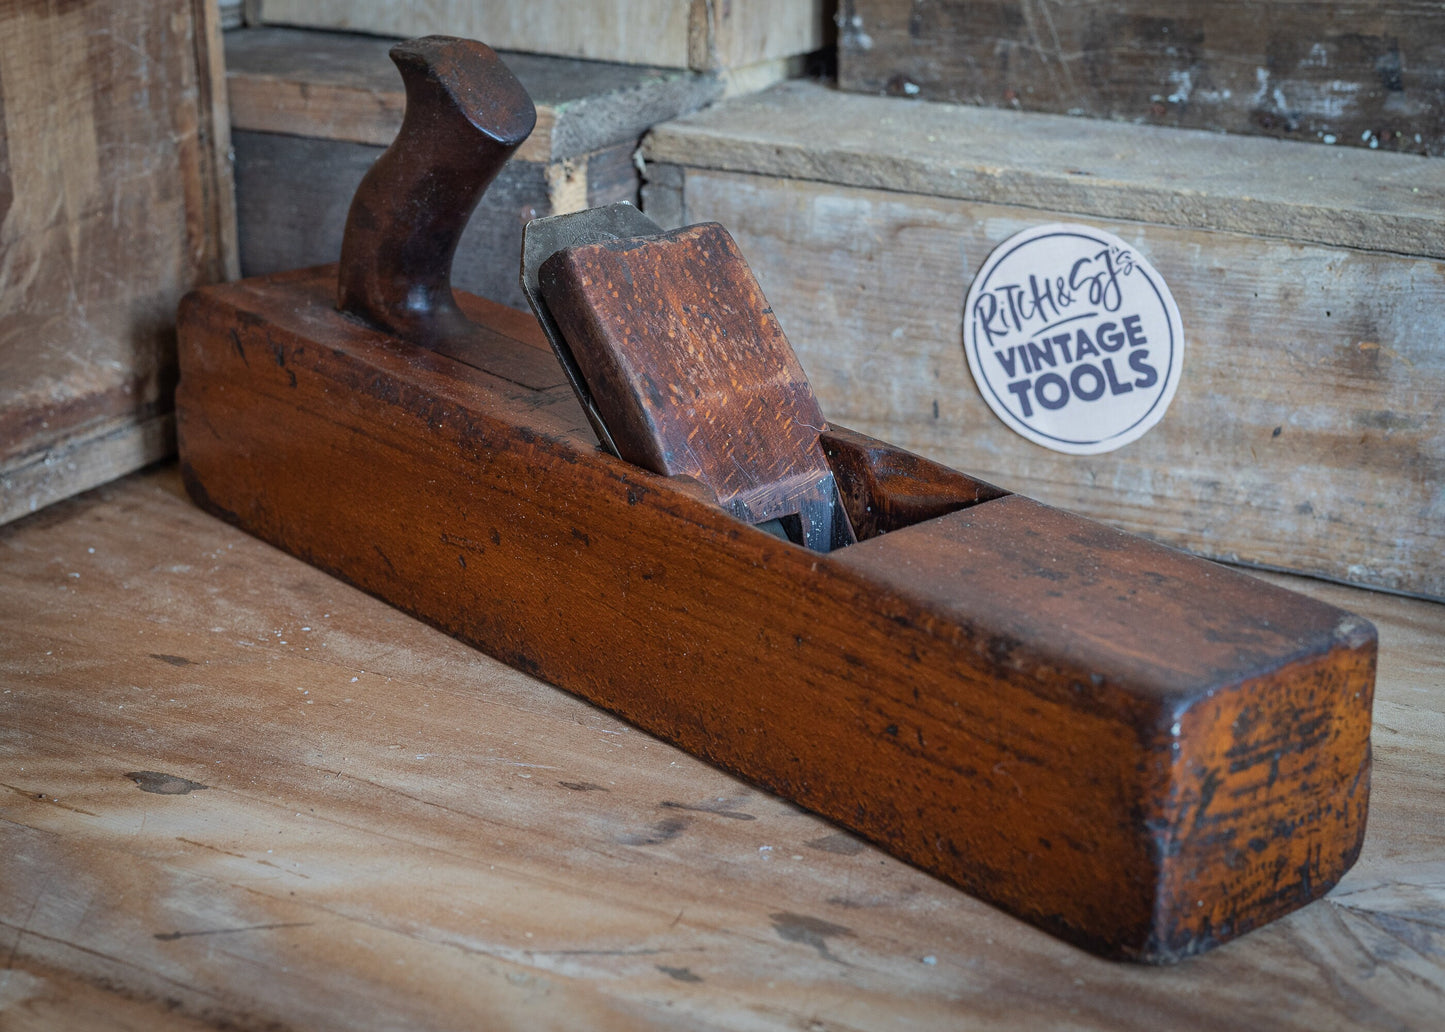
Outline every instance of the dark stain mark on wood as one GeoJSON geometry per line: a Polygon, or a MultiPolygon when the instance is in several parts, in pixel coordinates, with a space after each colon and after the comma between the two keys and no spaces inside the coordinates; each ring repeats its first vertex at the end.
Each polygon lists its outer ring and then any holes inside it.
{"type": "Polygon", "coordinates": [[[181,656],[166,654],[162,654],[150,653],[149,658],[155,659],[174,666],[181,667],[194,665],[193,661],[181,656]]]}
{"type": "Polygon", "coordinates": [[[1213,817],[1206,818],[1206,811],[1210,805],[1216,792],[1221,785],[1221,781],[1218,771],[1212,768],[1206,772],[1199,789],[1199,797],[1194,816],[1194,826],[1198,828],[1214,821],[1213,817]]]}
{"type": "Polygon", "coordinates": [[[720,800],[698,804],[687,804],[671,801],[662,801],[659,807],[695,812],[702,812],[737,820],[750,821],[757,819],[754,815],[728,808],[726,801],[720,800]]]}
{"type": "Polygon", "coordinates": [[[223,849],[219,847],[181,836],[176,836],[176,840],[185,844],[208,850],[241,859],[249,859],[245,854],[223,849]]]}
{"type": "Polygon", "coordinates": [[[1400,414],[1387,410],[1360,411],[1355,417],[1356,424],[1364,428],[1388,431],[1415,431],[1423,428],[1427,421],[1426,417],[1406,414],[1400,414]]]}
{"type": "Polygon", "coordinates": [[[667,818],[654,824],[644,831],[626,834],[618,837],[617,841],[624,845],[655,845],[667,842],[681,834],[690,823],[684,818],[667,818]]]}
{"type": "Polygon", "coordinates": [[[605,792],[610,790],[603,786],[589,782],[565,781],[559,781],[558,784],[562,787],[575,791],[585,792],[590,791],[601,791],[605,792]]]}
{"type": "Polygon", "coordinates": [[[636,949],[585,949],[563,950],[539,950],[527,951],[534,956],[562,957],[567,956],[649,956],[656,955],[665,951],[653,948],[640,948],[636,949]]]}
{"type": "Polygon", "coordinates": [[[820,919],[788,912],[770,914],[774,930],[779,937],[785,940],[813,947],[822,958],[835,962],[842,963],[828,948],[828,939],[836,937],[853,937],[854,933],[849,928],[820,919]]]}
{"type": "Polygon", "coordinates": [[[704,981],[701,977],[693,973],[686,967],[671,967],[663,965],[656,965],[657,970],[680,982],[691,983],[700,983],[704,981]]]}
{"type": "Polygon", "coordinates": [[[203,790],[209,787],[201,783],[169,774],[152,771],[128,772],[125,776],[133,780],[142,791],[153,794],[180,795],[188,794],[193,791],[203,790]]]}
{"type": "Polygon", "coordinates": [[[243,932],[305,927],[311,926],[314,922],[284,922],[231,928],[211,929],[192,931],[176,931],[165,933],[156,933],[153,937],[160,941],[174,941],[188,937],[231,934],[243,932]]]}
{"type": "Polygon", "coordinates": [[[893,901],[887,898],[877,896],[859,897],[833,896],[826,899],[828,904],[846,909],[862,909],[889,905],[893,901]]]}
{"type": "Polygon", "coordinates": [[[864,851],[867,847],[863,842],[848,834],[841,832],[836,832],[806,842],[805,846],[825,852],[848,856],[856,855],[864,851]]]}

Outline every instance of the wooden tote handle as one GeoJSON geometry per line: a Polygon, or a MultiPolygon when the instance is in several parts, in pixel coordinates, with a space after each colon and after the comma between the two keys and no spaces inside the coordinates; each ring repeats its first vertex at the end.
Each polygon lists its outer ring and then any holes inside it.
{"type": "Polygon", "coordinates": [[[341,250],[338,291],[338,307],[414,343],[430,348],[472,327],[457,307],[450,282],[454,252],[473,210],[498,171],[534,128],[537,113],[528,93],[492,49],[478,42],[445,36],[430,36],[397,44],[389,52],[404,81],[407,99],[404,120],[396,139],[363,178],[350,207],[341,250]]]}

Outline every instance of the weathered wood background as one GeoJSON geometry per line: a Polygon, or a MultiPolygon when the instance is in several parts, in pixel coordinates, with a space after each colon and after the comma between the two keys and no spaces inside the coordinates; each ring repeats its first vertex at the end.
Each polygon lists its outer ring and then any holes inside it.
{"type": "Polygon", "coordinates": [[[644,149],[651,163],[644,207],[664,223],[717,219],[734,233],[795,347],[828,417],[998,484],[1205,555],[1439,597],[1445,596],[1445,268],[1445,163],[1414,156],[1367,154],[1244,138],[849,95],[797,82],[654,129],[644,149]],[[1181,308],[1187,344],[1182,385],[1165,419],[1141,440],[1105,456],[1066,456],[1027,443],[993,416],[971,381],[961,343],[962,303],[971,278],[992,248],[1017,230],[1058,219],[1100,224],[1138,248],[1162,272],[1181,308]]]}
{"type": "Polygon", "coordinates": [[[770,4],[697,2],[693,0],[541,0],[522,3],[488,3],[475,0],[263,0],[262,17],[266,23],[406,36],[440,33],[479,39],[496,48],[596,60],[703,70],[728,70],[783,60],[820,49],[825,42],[825,0],[775,0],[770,4]]]}
{"type": "MultiPolygon", "coordinates": [[[[336,261],[352,195],[364,174],[395,136],[406,104],[401,79],[387,53],[394,40],[326,32],[271,28],[239,30],[226,35],[227,78],[232,112],[241,267],[247,276],[336,261]]],[[[717,79],[680,70],[508,53],[503,58],[530,93],[538,110],[537,127],[484,196],[458,248],[453,280],[458,287],[501,302],[526,308],[518,282],[522,227],[528,219],[625,200],[637,203],[640,178],[633,157],[639,137],[654,123],[696,110],[722,91],[717,79]]]]}
{"type": "Polygon", "coordinates": [[[1328,898],[1224,948],[1169,969],[1146,969],[1095,960],[558,691],[507,668],[193,508],[170,469],[130,478],[0,531],[0,829],[0,1025],[8,1028],[519,1028],[852,1029],[898,1027],[1129,1029],[1433,1029],[1445,1011],[1445,607],[1292,578],[1277,581],[1363,614],[1380,627],[1371,823],[1359,865],[1328,898]]]}
{"type": "Polygon", "coordinates": [[[235,272],[235,232],[216,10],[209,0],[45,3],[38,0],[0,2],[0,523],[153,461],[171,449],[171,395],[175,374],[173,326],[176,302],[188,288],[235,272]]]}
{"type": "Polygon", "coordinates": [[[1445,154],[1445,7],[1434,0],[1341,4],[1316,0],[971,0],[841,0],[838,80],[845,89],[1034,111],[1063,113],[1433,155],[1445,154]]]}

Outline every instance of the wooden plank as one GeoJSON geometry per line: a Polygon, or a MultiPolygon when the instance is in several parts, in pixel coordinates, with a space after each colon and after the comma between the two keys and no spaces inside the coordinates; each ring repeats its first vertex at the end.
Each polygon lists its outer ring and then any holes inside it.
{"type": "Polygon", "coordinates": [[[196,241],[192,248],[198,263],[209,259],[206,283],[218,278],[230,281],[239,277],[239,253],[230,115],[227,90],[221,14],[214,3],[192,0],[197,19],[194,41],[195,60],[199,73],[197,87],[198,109],[196,162],[200,169],[199,190],[200,202],[191,218],[192,236],[196,241]]]}
{"type": "Polygon", "coordinates": [[[13,462],[0,470],[0,524],[33,513],[54,502],[142,468],[175,451],[174,413],[129,414],[79,433],[45,451],[26,456],[24,462],[13,462]]]}
{"type": "Polygon", "coordinates": [[[1106,223],[1161,270],[1179,304],[1189,344],[1183,380],[1167,417],[1144,438],[1116,452],[1091,457],[1065,456],[1030,444],[998,422],[978,395],[964,359],[958,313],[971,276],[997,242],[1030,225],[1077,215],[689,168],[685,173],[686,219],[722,221],[735,234],[806,370],[826,416],[992,482],[1204,555],[1439,597],[1445,595],[1445,352],[1438,312],[1445,306],[1445,278],[1437,261],[1150,225],[1106,223]]]}
{"type": "MultiPolygon", "coordinates": [[[[406,102],[401,80],[387,53],[395,40],[297,29],[269,28],[230,33],[226,38],[227,76],[234,129],[281,133],[386,146],[395,137],[406,102]]],[[[517,160],[543,163],[578,157],[608,147],[636,141],[652,124],[691,112],[711,101],[723,90],[717,78],[666,68],[630,66],[509,52],[502,57],[533,98],[538,114],[536,129],[515,156],[517,160]]]]}
{"type": "Polygon", "coordinates": [[[177,299],[190,287],[235,273],[236,262],[224,90],[217,90],[219,13],[209,2],[105,3],[89,1],[64,5],[8,4],[0,8],[0,193],[5,222],[0,237],[0,471],[0,511],[8,518],[163,456],[167,437],[144,429],[169,409],[175,364],[171,331],[177,299]],[[113,430],[129,442],[117,449],[113,430]]]}
{"type": "Polygon", "coordinates": [[[1317,0],[1266,3],[1231,0],[1121,0],[1106,4],[1083,0],[941,0],[924,5],[905,0],[842,0],[838,81],[846,89],[988,106],[1111,118],[1130,122],[1245,133],[1431,155],[1445,154],[1445,11],[1429,0],[1343,5],[1317,0]]]}
{"type": "Polygon", "coordinates": [[[704,70],[735,69],[819,50],[824,44],[824,4],[819,0],[786,0],[766,6],[674,0],[590,0],[584,5],[558,0],[505,4],[478,3],[473,0],[414,0],[402,4],[386,0],[266,0],[263,13],[266,23],[406,36],[440,33],[480,39],[497,49],[525,51],[594,60],[704,70]]]}
{"type": "Polygon", "coordinates": [[[399,3],[377,0],[266,0],[262,15],[268,24],[301,26],[401,36],[415,36],[437,33],[478,39],[499,50],[519,50],[596,60],[686,68],[691,17],[689,0],[591,0],[584,6],[543,1],[524,4],[486,4],[465,0],[427,0],[423,3],[399,3]]]}
{"type": "Polygon", "coordinates": [[[647,138],[645,156],[660,163],[762,174],[1190,228],[1230,231],[1330,245],[1445,258],[1445,163],[1408,155],[1372,154],[1191,131],[1084,121],[1076,119],[842,94],[814,83],[796,82],[716,106],[694,116],[658,126],[647,138]]]}
{"type": "Polygon", "coordinates": [[[64,970],[15,958],[0,973],[0,1017],[7,1032],[43,1032],[63,1028],[70,1032],[199,1032],[215,1027],[205,1021],[167,1009],[153,1000],[137,999],[129,995],[116,983],[105,984],[88,981],[64,970]]]}
{"type": "MultiPolygon", "coordinates": [[[[234,138],[242,273],[251,276],[337,261],[352,194],[384,147],[290,135],[236,131],[234,138]]],[[[637,202],[638,176],[632,160],[634,145],[629,143],[548,165],[513,160],[504,168],[480,202],[457,249],[452,280],[457,287],[515,307],[527,307],[517,279],[522,227],[528,219],[624,200],[637,202]]]]}
{"type": "Polygon", "coordinates": [[[750,66],[811,53],[824,47],[829,41],[828,23],[832,18],[834,5],[823,0],[787,0],[783,3],[756,4],[738,3],[692,3],[692,50],[690,64],[693,68],[738,71],[750,66]]]}
{"type": "Polygon", "coordinates": [[[507,668],[190,507],[172,469],[129,479],[0,531],[8,589],[0,598],[0,830],[9,864],[0,888],[0,1022],[22,1028],[110,1003],[117,1027],[264,1026],[351,1029],[408,1027],[785,1028],[973,1027],[1150,1030],[1432,1028],[1445,1006],[1445,825],[1439,776],[1445,757],[1445,607],[1292,578],[1269,579],[1366,615],[1381,631],[1372,816],[1361,861],[1327,899],[1220,950],[1170,969],[1141,969],[1092,959],[545,685],[507,668]]]}

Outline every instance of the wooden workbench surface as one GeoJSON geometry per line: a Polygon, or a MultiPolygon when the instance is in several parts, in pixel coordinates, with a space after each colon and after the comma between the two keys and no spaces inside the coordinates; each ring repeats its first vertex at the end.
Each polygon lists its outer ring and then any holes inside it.
{"type": "Polygon", "coordinates": [[[1445,606],[1296,579],[1276,579],[1373,619],[1381,632],[1370,831],[1359,864],[1326,899],[1224,948],[1169,969],[1137,968],[1092,959],[547,685],[515,672],[191,507],[173,469],[160,469],[61,504],[0,531],[0,1027],[180,1029],[567,1028],[841,1029],[914,1028],[1226,1029],[1441,1028],[1445,1006],[1445,606]]]}

